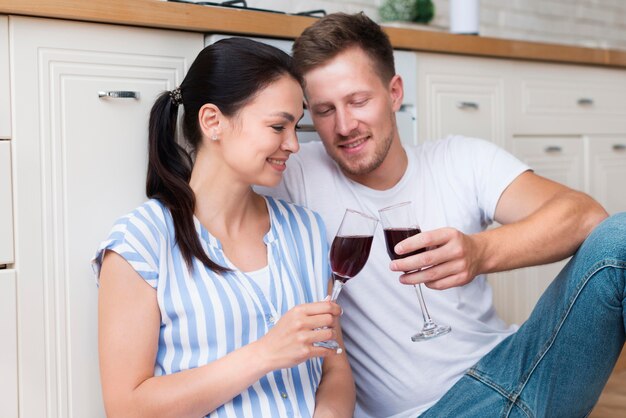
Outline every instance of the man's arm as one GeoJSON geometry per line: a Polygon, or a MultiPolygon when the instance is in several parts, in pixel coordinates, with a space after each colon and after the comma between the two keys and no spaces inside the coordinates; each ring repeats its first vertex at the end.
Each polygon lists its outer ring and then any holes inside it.
{"type": "Polygon", "coordinates": [[[495,218],[503,226],[471,235],[464,234],[453,228],[443,228],[422,233],[406,240],[396,246],[397,253],[407,253],[419,248],[436,248],[414,256],[391,262],[391,269],[397,271],[409,271],[428,266],[433,266],[422,271],[402,275],[401,282],[408,284],[425,283],[429,288],[444,289],[466,284],[479,274],[496,272],[557,261],[572,255],[596,225],[609,215],[597,202],[587,195],[527,171],[518,176],[503,192],[496,207],[495,218]]]}

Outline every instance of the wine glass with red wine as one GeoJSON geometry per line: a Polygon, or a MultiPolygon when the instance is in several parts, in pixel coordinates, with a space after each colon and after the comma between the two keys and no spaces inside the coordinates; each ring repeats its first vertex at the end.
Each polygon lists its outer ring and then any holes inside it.
{"type": "MultiPolygon", "coordinates": [[[[376,218],[351,209],[346,209],[338,231],[331,246],[330,253],[330,261],[333,279],[333,286],[330,301],[336,301],[343,287],[347,281],[357,275],[363,268],[369,256],[374,233],[378,222],[376,218]]],[[[341,348],[335,340],[327,340],[315,344],[315,345],[338,350],[341,348]]]]}
{"type": "MultiPolygon", "coordinates": [[[[394,249],[395,245],[407,238],[420,233],[421,230],[415,218],[415,212],[410,201],[390,206],[386,208],[379,210],[381,221],[383,227],[387,250],[389,255],[392,260],[411,256],[426,251],[423,248],[407,254],[399,255],[395,253],[394,249]]],[[[451,327],[447,325],[438,325],[431,318],[425,303],[422,292],[421,285],[414,285],[424,322],[422,330],[410,338],[415,342],[427,340],[449,333],[451,331],[451,327]]]]}

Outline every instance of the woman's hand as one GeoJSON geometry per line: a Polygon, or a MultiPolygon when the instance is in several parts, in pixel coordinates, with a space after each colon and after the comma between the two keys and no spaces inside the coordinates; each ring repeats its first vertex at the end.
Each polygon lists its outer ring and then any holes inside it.
{"type": "Polygon", "coordinates": [[[259,346],[260,359],[265,362],[268,371],[285,368],[290,368],[312,357],[323,357],[336,352],[331,349],[313,346],[313,343],[327,340],[336,337],[336,329],[341,311],[340,307],[335,303],[327,301],[313,303],[301,304],[293,308],[283,315],[273,328],[263,337],[255,343],[259,346]]]}

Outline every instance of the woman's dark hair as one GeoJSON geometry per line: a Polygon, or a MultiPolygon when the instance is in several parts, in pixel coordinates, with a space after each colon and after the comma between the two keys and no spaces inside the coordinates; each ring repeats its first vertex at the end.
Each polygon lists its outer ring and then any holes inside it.
{"type": "Polygon", "coordinates": [[[181,97],[166,91],[159,96],[151,110],[149,124],[149,157],[146,187],[147,196],[158,200],[170,210],[173,219],[176,242],[189,269],[193,268],[192,258],[197,258],[208,268],[219,273],[230,270],[211,260],[201,246],[194,223],[195,196],[189,184],[193,163],[192,158],[203,139],[198,119],[199,110],[204,104],[211,103],[218,107],[224,116],[233,117],[263,89],[286,74],[301,84],[301,79],[294,69],[289,55],[271,46],[243,38],[229,38],[217,42],[203,49],[195,59],[179,88],[181,97]],[[176,128],[178,113],[178,103],[183,103],[182,132],[188,144],[188,150],[176,142],[176,128]]]}

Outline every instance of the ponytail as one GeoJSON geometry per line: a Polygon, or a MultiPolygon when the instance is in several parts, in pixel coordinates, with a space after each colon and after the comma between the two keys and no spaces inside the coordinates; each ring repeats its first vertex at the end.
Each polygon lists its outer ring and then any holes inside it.
{"type": "MultiPolygon", "coordinates": [[[[193,220],[195,205],[195,196],[189,184],[193,163],[191,157],[185,149],[177,143],[175,138],[179,101],[175,100],[171,92],[166,91],[159,96],[151,109],[149,121],[149,158],[146,185],[146,191],[147,197],[157,199],[168,208],[171,213],[174,225],[176,242],[189,269],[193,269],[192,261],[194,257],[201,261],[205,267],[220,273],[230,270],[212,261],[203,249],[197,234],[193,220]]],[[[178,93],[177,100],[181,95],[177,88],[178,93]]]]}

